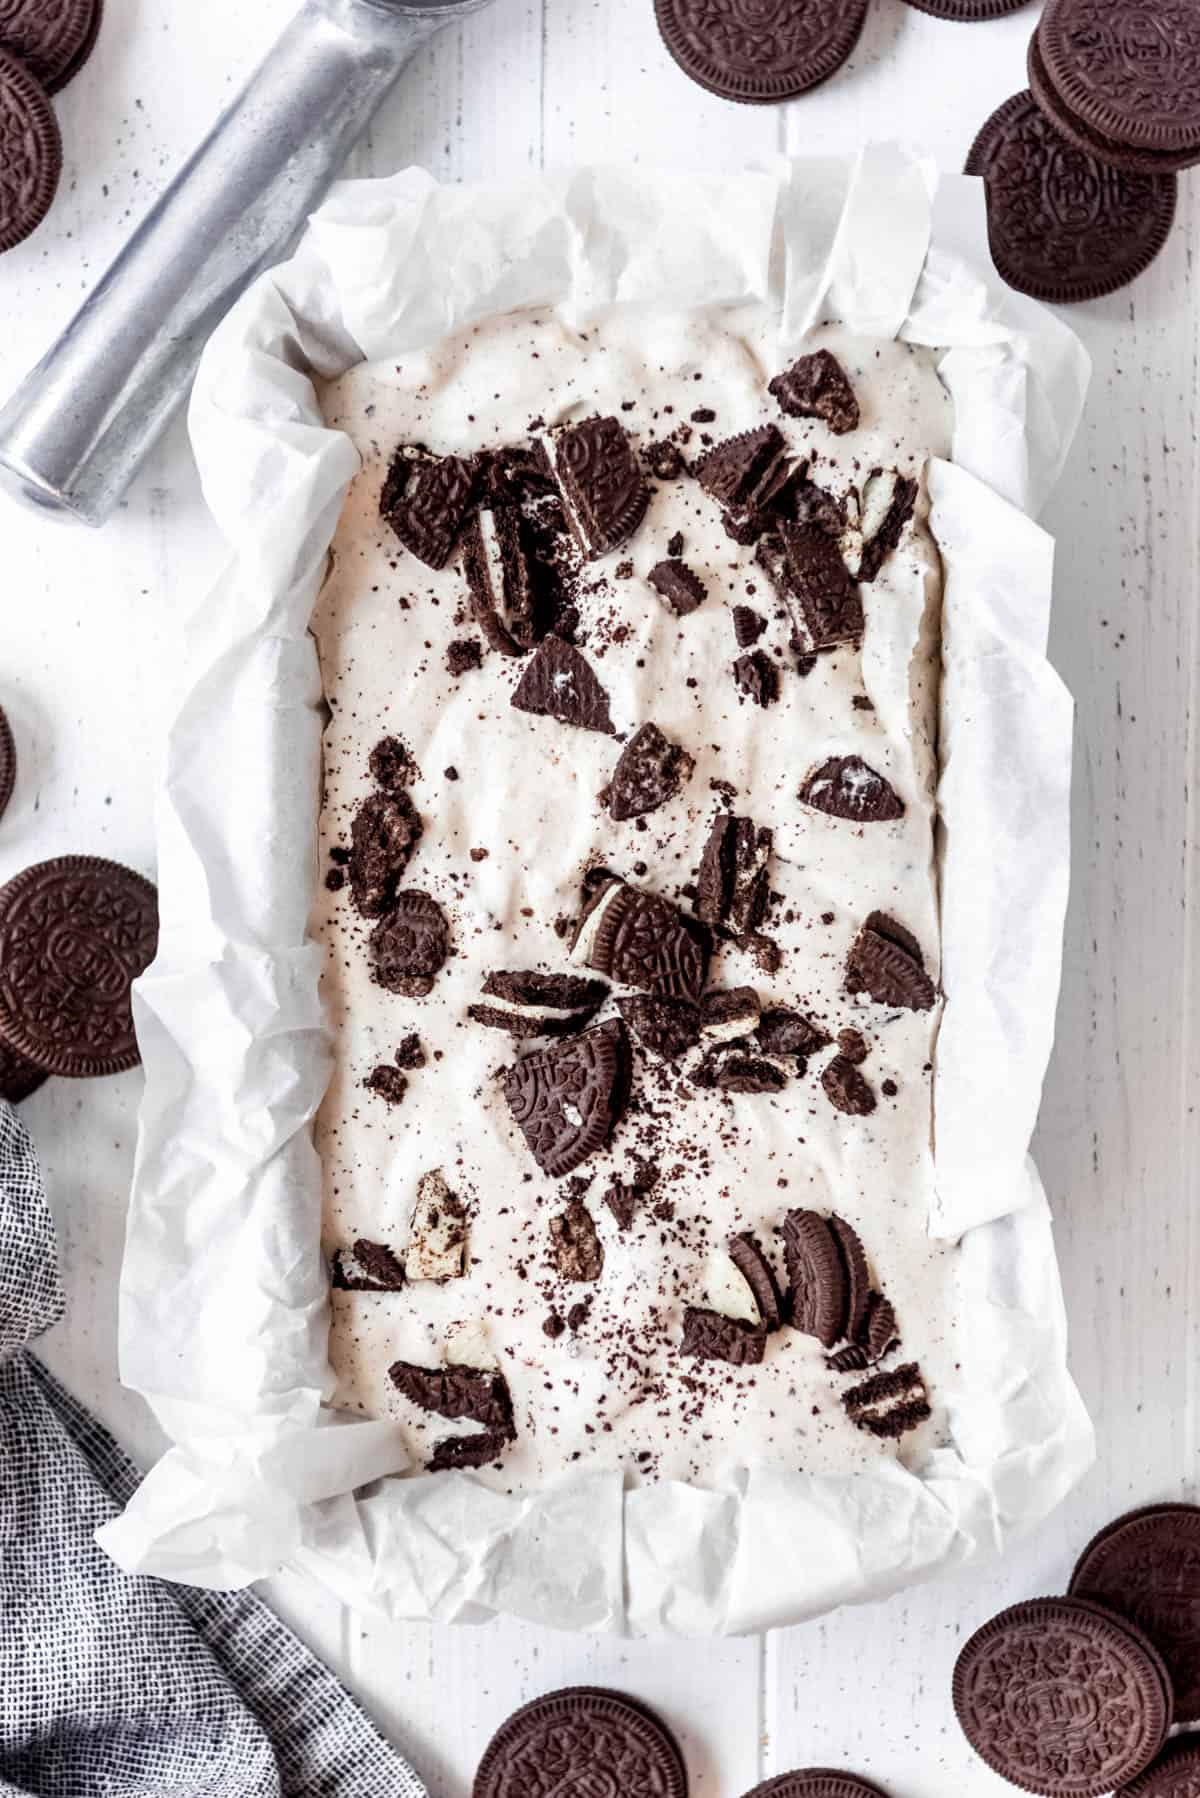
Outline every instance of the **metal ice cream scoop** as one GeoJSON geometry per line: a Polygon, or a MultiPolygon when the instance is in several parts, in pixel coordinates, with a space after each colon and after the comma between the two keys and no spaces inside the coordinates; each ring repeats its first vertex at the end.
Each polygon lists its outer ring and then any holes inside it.
{"type": "Polygon", "coordinates": [[[204,343],[227,309],[255,276],[284,256],[367,124],[413,54],[439,29],[490,4],[492,0],[307,0],[244,89],[159,201],[67,329],[0,412],[0,483],[33,505],[100,525],[110,514],[190,387],[204,343]]]}

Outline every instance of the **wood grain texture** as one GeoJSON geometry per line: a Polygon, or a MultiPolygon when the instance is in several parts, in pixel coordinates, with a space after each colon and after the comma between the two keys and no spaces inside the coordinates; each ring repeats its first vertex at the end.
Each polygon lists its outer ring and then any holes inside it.
{"type": "MultiPolygon", "coordinates": [[[[283,1613],[340,1672],[426,1774],[434,1798],[462,1798],[489,1734],[517,1703],[564,1682],[616,1685],[659,1705],[683,1738],[697,1798],[733,1798],[767,1773],[814,1762],[860,1769],[900,1798],[983,1798],[1009,1790],[973,1761],[949,1711],[949,1674],[961,1640],[1000,1604],[1063,1586],[1076,1552],[1099,1522],[1132,1503],[1196,1495],[1200,1160],[1198,670],[1200,180],[1182,182],[1179,219],[1164,256],[1130,291],[1070,312],[1096,362],[1089,416],[1047,520],[1060,542],[1052,654],[1077,697],[1075,871],[1058,1042],[1037,1149],[1055,1211],[1079,1378],[1100,1428],[1100,1466],[1062,1511],[999,1568],[982,1569],[764,1641],[662,1645],[595,1642],[510,1623],[455,1629],[369,1625],[291,1579],[273,1588],[283,1613]]],[[[920,142],[954,169],[989,111],[1022,85],[1031,10],[987,26],[953,26],[878,0],[846,71],[806,99],[782,110],[732,107],[689,85],[659,45],[651,0],[503,0],[430,46],[355,155],[350,174],[380,174],[416,160],[444,179],[502,178],[597,157],[710,168],[852,147],[868,135],[920,142]]],[[[0,878],[59,850],[106,852],[153,872],[152,781],[180,658],[182,622],[215,577],[220,553],[178,427],[115,522],[88,538],[6,510],[0,697],[17,729],[23,768],[15,805],[0,826],[0,878]]],[[[145,208],[292,10],[291,0],[208,0],[200,10],[165,0],[111,0],[97,56],[59,102],[69,164],[60,201],[42,232],[0,263],[0,392],[38,358],[145,208]]],[[[139,1090],[137,1074],[83,1086],[52,1082],[24,1108],[48,1168],[72,1306],[47,1348],[54,1368],[147,1460],[158,1438],[142,1402],[120,1391],[115,1377],[115,1292],[139,1090]]]]}

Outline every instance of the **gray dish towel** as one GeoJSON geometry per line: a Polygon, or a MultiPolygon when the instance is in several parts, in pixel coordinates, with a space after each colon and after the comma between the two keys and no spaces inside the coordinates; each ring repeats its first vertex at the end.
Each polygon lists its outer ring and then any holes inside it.
{"type": "Polygon", "coordinates": [[[331,1676],[263,1603],[250,1594],[226,1595],[128,1577],[97,1548],[92,1533],[126,1503],[138,1484],[138,1472],[108,1434],[50,1375],[26,1347],[63,1313],[53,1226],[33,1145],[13,1110],[0,1100],[0,1798],[426,1798],[423,1784],[331,1676]]]}

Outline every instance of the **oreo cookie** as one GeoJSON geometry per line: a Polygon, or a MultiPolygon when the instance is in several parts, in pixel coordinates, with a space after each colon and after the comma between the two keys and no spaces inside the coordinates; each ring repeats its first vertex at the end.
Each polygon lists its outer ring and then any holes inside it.
{"type": "Polygon", "coordinates": [[[909,1363],[890,1372],[876,1374],[843,1394],[843,1405],[852,1423],[859,1429],[879,1440],[896,1441],[933,1416],[923,1377],[916,1363],[909,1363]]]}
{"type": "Polygon", "coordinates": [[[665,46],[689,79],[723,99],[750,104],[775,103],[797,97],[831,78],[847,60],[860,34],[867,11],[866,0],[839,4],[832,0],[688,0],[654,0],[657,20],[665,46]]]}
{"type": "Polygon", "coordinates": [[[801,1333],[815,1337],[828,1351],[845,1336],[850,1299],[850,1283],[840,1246],[827,1218],[810,1210],[792,1210],[785,1216],[782,1232],[789,1290],[789,1322],[801,1333]]]}
{"type": "Polygon", "coordinates": [[[694,760],[679,745],[671,742],[655,724],[648,723],[641,726],[623,749],[609,785],[600,796],[615,821],[621,822],[647,815],[676,797],[694,771],[694,760]]]}
{"type": "Polygon", "coordinates": [[[849,574],[837,541],[819,524],[781,522],[777,533],[760,545],[757,559],[791,615],[796,634],[807,650],[817,653],[860,642],[865,627],[860,592],[849,574]]]}
{"type": "Polygon", "coordinates": [[[554,1262],[560,1279],[572,1283],[593,1283],[600,1278],[604,1264],[604,1252],[592,1214],[582,1199],[577,1198],[562,1212],[550,1219],[549,1228],[554,1262]]]}
{"type": "Polygon", "coordinates": [[[404,1072],[392,1064],[379,1064],[363,1082],[365,1089],[371,1092],[391,1106],[397,1106],[403,1102],[408,1088],[408,1081],[404,1072]]]}
{"type": "Polygon", "coordinates": [[[615,729],[610,716],[608,696],[590,665],[577,648],[554,633],[545,637],[528,661],[510,702],[514,708],[536,715],[550,717],[563,724],[602,734],[613,735],[615,729]]]}
{"type": "Polygon", "coordinates": [[[1185,1734],[1168,1742],[1160,1755],[1144,1773],[1122,1788],[1119,1798],[1196,1798],[1200,1791],[1200,1744],[1193,1735],[1185,1734]]]}
{"type": "Polygon", "coordinates": [[[750,648],[762,635],[766,628],[767,621],[759,612],[748,606],[740,605],[733,608],[732,617],[735,639],[738,647],[744,650],[750,648]]]}
{"type": "Polygon", "coordinates": [[[764,1052],[773,1056],[793,1056],[805,1064],[808,1057],[828,1046],[831,1040],[827,1033],[803,1014],[790,1008],[771,1008],[763,1013],[756,1032],[758,1042],[764,1052]]]}
{"type": "Polygon", "coordinates": [[[534,561],[525,544],[520,511],[515,505],[482,506],[468,525],[463,541],[463,570],[467,580],[472,613],[489,645],[501,654],[516,658],[531,652],[541,634],[538,628],[539,598],[534,561]]]}
{"type": "Polygon", "coordinates": [[[49,1078],[48,1074],[0,1041],[0,1098],[14,1105],[21,1103],[42,1087],[49,1078]]]}
{"type": "Polygon", "coordinates": [[[0,818],[1,820],[11,800],[15,786],[17,770],[16,746],[8,719],[4,711],[0,707],[0,818]]]}
{"type": "Polygon", "coordinates": [[[690,1075],[692,1083],[701,1088],[743,1095],[759,1095],[781,1092],[789,1082],[786,1072],[776,1064],[733,1045],[711,1051],[690,1075]]]}
{"type": "Polygon", "coordinates": [[[765,708],[775,703],[780,695],[780,677],[778,667],[762,649],[749,653],[737,659],[733,666],[735,684],[742,696],[765,708]]]}
{"type": "Polygon", "coordinates": [[[827,1221],[836,1243],[847,1275],[847,1307],[842,1334],[854,1343],[860,1340],[866,1321],[871,1291],[870,1273],[862,1243],[856,1231],[840,1216],[832,1214],[827,1221]]]}
{"type": "Polygon", "coordinates": [[[397,895],[391,910],[376,927],[369,940],[373,981],[388,991],[409,998],[427,997],[450,952],[449,924],[439,905],[427,893],[406,889],[397,895]]]}
{"type": "Polygon", "coordinates": [[[706,1308],[688,1307],[685,1312],[680,1354],[688,1358],[719,1361],[736,1366],[752,1366],[761,1364],[765,1355],[767,1331],[763,1325],[753,1325],[741,1319],[732,1318],[706,1308]]]}
{"type": "Polygon", "coordinates": [[[136,1066],[140,1058],[132,1017],[131,986],[153,960],[159,939],[156,889],[141,876],[113,862],[92,857],[68,856],[29,867],[0,890],[0,1041],[9,1051],[46,1073],[78,1078],[114,1074],[136,1066]]]}
{"type": "Polygon", "coordinates": [[[455,456],[436,456],[419,446],[404,446],[395,454],[381,495],[380,514],[407,550],[428,566],[438,571],[449,563],[469,508],[476,496],[478,471],[475,462],[455,456]]]}
{"type": "Polygon", "coordinates": [[[706,929],[663,898],[610,876],[592,897],[580,922],[572,948],[572,957],[619,985],[635,988],[658,997],[698,1003],[705,983],[711,946],[706,929]]]}
{"type": "Polygon", "coordinates": [[[679,559],[673,558],[659,562],[651,571],[648,577],[649,583],[677,616],[688,616],[700,607],[706,596],[707,589],[698,575],[679,559]]]}
{"type": "Polygon", "coordinates": [[[1164,151],[1191,150],[1200,142],[1200,32],[1191,0],[1145,0],[1135,9],[1115,10],[1098,0],[1051,0],[1039,28],[1042,53],[1052,82],[1071,112],[1101,136],[1121,145],[1164,151]]]}
{"type": "Polygon", "coordinates": [[[840,1052],[823,1070],[821,1080],[823,1089],[832,1106],[838,1111],[851,1116],[869,1116],[876,1110],[877,1102],[874,1091],[858,1067],[859,1056],[840,1052]]]}
{"type": "Polygon", "coordinates": [[[769,1333],[781,1328],[784,1314],[784,1305],[774,1270],[755,1236],[748,1231],[734,1236],[728,1246],[730,1258],[748,1286],[758,1309],[762,1326],[769,1333]]]}
{"type": "Polygon", "coordinates": [[[824,349],[800,357],[790,368],[769,383],[768,390],[786,415],[797,418],[815,418],[824,422],[834,434],[841,435],[857,430],[860,423],[860,407],[852,386],[842,366],[830,351],[824,349]]]}
{"type": "Polygon", "coordinates": [[[483,999],[467,1008],[471,1019],[488,1027],[502,1030],[521,1040],[542,1037],[564,1037],[575,1033],[589,1025],[609,991],[604,981],[563,974],[541,974],[530,971],[498,971],[487,976],[483,985],[483,999]]]}
{"type": "Polygon", "coordinates": [[[1027,74],[1031,93],[1036,103],[1057,131],[1077,148],[1104,165],[1136,174],[1161,175],[1180,172],[1200,162],[1200,143],[1192,147],[1171,151],[1113,143],[1073,114],[1055,87],[1042,55],[1039,30],[1034,32],[1027,53],[1027,74]]]}
{"type": "Polygon", "coordinates": [[[516,1794],[557,1792],[561,1798],[592,1793],[620,1794],[620,1798],[687,1798],[687,1780],[681,1755],[672,1735],[647,1707],[620,1694],[580,1686],[551,1693],[516,1711],[492,1738],[475,1776],[472,1798],[516,1798],[516,1794]]]}
{"type": "Polygon", "coordinates": [[[405,1273],[401,1262],[387,1245],[360,1237],[350,1249],[336,1250],[332,1265],[332,1285],[337,1290],[380,1293],[400,1291],[405,1285],[405,1273]]]}
{"type": "Polygon", "coordinates": [[[540,1169],[552,1178],[565,1177],[608,1143],[627,1102],[629,1087],[628,1045],[622,1024],[611,1020],[553,1048],[522,1058],[503,1075],[503,1089],[512,1115],[540,1169]]]}
{"type": "Polygon", "coordinates": [[[1029,0],[908,0],[908,4],[920,11],[936,18],[958,23],[988,22],[1022,9],[1029,0]]]}
{"type": "Polygon", "coordinates": [[[483,1431],[443,1439],[436,1444],[427,1465],[427,1472],[437,1473],[471,1471],[499,1462],[509,1444],[508,1437],[499,1432],[483,1431]]]}
{"type": "Polygon", "coordinates": [[[892,1008],[922,1011],[931,1009],[936,1001],[936,990],[924,967],[924,960],[919,945],[911,934],[887,914],[875,912],[869,916],[851,948],[847,962],[846,989],[853,994],[865,993],[878,1004],[892,1008]]]}
{"type": "Polygon", "coordinates": [[[416,1283],[428,1282],[442,1284],[462,1277],[466,1267],[467,1209],[461,1198],[449,1186],[441,1169],[425,1173],[419,1181],[404,1264],[404,1271],[409,1281],[416,1283]]]}
{"type": "Polygon", "coordinates": [[[855,1339],[830,1357],[827,1364],[831,1370],[843,1374],[863,1372],[885,1360],[901,1346],[895,1310],[889,1300],[876,1290],[869,1294],[863,1319],[855,1339]]]}
{"type": "Polygon", "coordinates": [[[991,1620],[970,1639],[959,1656],[953,1680],[953,1707],[972,1748],[992,1770],[1025,1790],[1051,1798],[1100,1798],[1140,1777],[1162,1749],[1172,1720],[1170,1688],[1165,1668],[1146,1637],[1116,1616],[1074,1599],[1039,1599],[1012,1607],[991,1620]]]}
{"type": "Polygon", "coordinates": [[[694,904],[697,917],[712,930],[740,939],[757,931],[766,914],[770,893],[770,865],[774,843],[772,830],[758,826],[750,818],[721,812],[714,820],[701,858],[694,904]]]}
{"type": "Polygon", "coordinates": [[[709,1040],[732,1042],[747,1036],[756,1030],[761,1018],[761,1006],[756,992],[750,986],[728,989],[716,989],[705,994],[701,1004],[700,1024],[702,1035],[709,1040]]]}
{"type": "Polygon", "coordinates": [[[394,907],[400,884],[423,833],[423,823],[405,789],[374,793],[359,806],[352,823],[350,859],[348,865],[352,903],[363,918],[381,918],[394,907]]]}
{"type": "Polygon", "coordinates": [[[801,802],[832,817],[861,824],[896,821],[904,816],[905,806],[887,780],[858,756],[832,757],[809,773],[798,792],[801,802]]]}
{"type": "Polygon", "coordinates": [[[863,488],[860,523],[862,546],[858,569],[859,581],[872,583],[899,545],[905,529],[913,516],[919,492],[918,481],[901,475],[898,470],[877,469],[869,476],[863,488]]]}
{"type": "Polygon", "coordinates": [[[585,559],[595,559],[620,546],[640,524],[649,502],[649,489],[638,462],[633,443],[617,419],[596,417],[550,431],[540,442],[546,463],[558,486],[568,520],[585,559]]]}
{"type": "Polygon", "coordinates": [[[1133,1622],[1149,1637],[1165,1661],[1174,1688],[1178,1721],[1191,1721],[1200,1717],[1200,1507],[1180,1504],[1165,1504],[1140,1509],[1112,1523],[1085,1548],[1069,1584],[1071,1595],[1103,1605],[1133,1622]]]}
{"type": "Polygon", "coordinates": [[[1108,166],[1061,135],[1027,90],[1004,103],[983,126],[969,154],[965,171],[985,181],[990,249],[997,270],[1011,286],[1040,300],[1061,303],[1094,299],[1115,292],[1146,270],[1165,244],[1175,215],[1177,186],[1174,175],[1134,174],[1108,166]],[[1089,196],[1086,206],[1076,203],[1080,193],[1089,196]]]}
{"type": "Polygon", "coordinates": [[[793,460],[782,432],[771,423],[719,443],[695,466],[695,475],[700,484],[723,508],[728,534],[741,545],[755,541],[767,527],[770,509],[780,498],[794,474],[793,460]]]}
{"type": "Polygon", "coordinates": [[[880,1788],[857,1776],[829,1769],[805,1769],[785,1773],[763,1782],[746,1794],[744,1798],[889,1798],[880,1788]]]}
{"type": "Polygon", "coordinates": [[[0,254],[12,249],[32,235],[45,218],[56,195],[63,171],[62,141],[52,104],[44,87],[22,61],[0,49],[0,142],[3,146],[4,181],[0,184],[0,254]]]}
{"type": "Polygon", "coordinates": [[[84,65],[96,43],[101,19],[101,0],[8,0],[0,10],[0,50],[25,66],[50,96],[62,89],[84,65]]]}
{"type": "Polygon", "coordinates": [[[700,1013],[698,1007],[690,1001],[639,994],[618,999],[618,1010],[641,1046],[659,1059],[678,1061],[697,1045],[700,1039],[700,1013]]]}

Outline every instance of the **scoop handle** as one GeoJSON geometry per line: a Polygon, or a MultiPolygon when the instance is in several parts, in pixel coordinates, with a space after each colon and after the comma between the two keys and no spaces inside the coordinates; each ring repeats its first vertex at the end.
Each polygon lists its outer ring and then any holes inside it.
{"type": "Polygon", "coordinates": [[[158,202],[68,327],[0,412],[0,484],[35,506],[99,526],[110,515],[161,433],[189,392],[204,343],[228,308],[255,276],[284,256],[367,124],[413,54],[435,31],[478,6],[482,0],[428,0],[424,6],[384,0],[305,0],[273,48],[158,202]]]}

